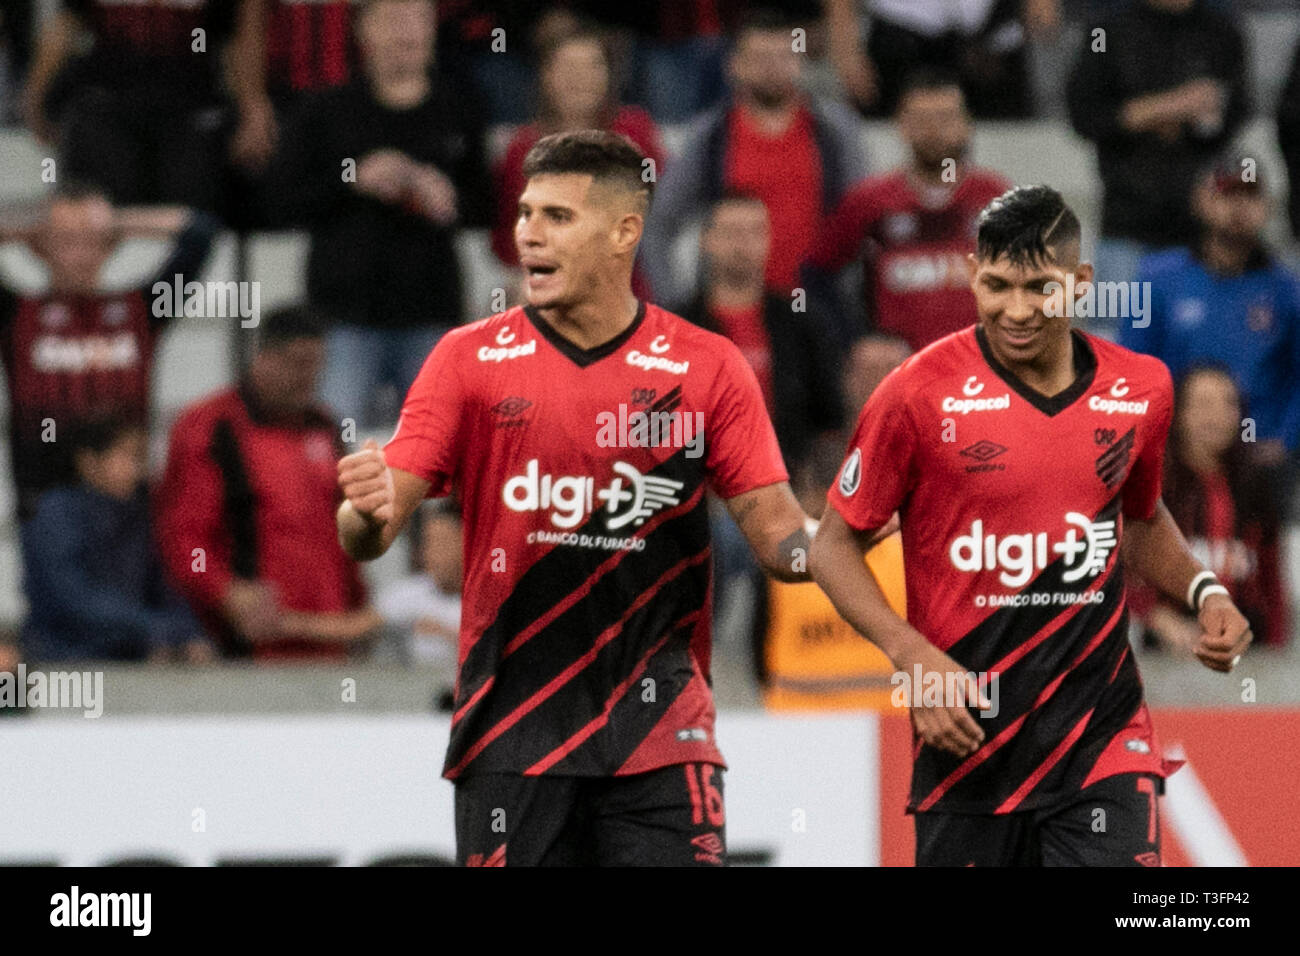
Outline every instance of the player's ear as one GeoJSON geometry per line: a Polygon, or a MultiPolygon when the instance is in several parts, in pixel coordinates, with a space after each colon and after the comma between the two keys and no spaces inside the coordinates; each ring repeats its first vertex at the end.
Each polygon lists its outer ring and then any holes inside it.
{"type": "Polygon", "coordinates": [[[973,290],[976,277],[979,267],[979,261],[977,257],[974,253],[968,253],[966,257],[966,262],[968,278],[973,290]]]}
{"type": "Polygon", "coordinates": [[[633,253],[642,236],[644,227],[644,218],[638,213],[625,213],[616,221],[613,236],[614,242],[619,252],[633,253]]]}
{"type": "Polygon", "coordinates": [[[1092,264],[1088,262],[1080,262],[1073,271],[1075,278],[1075,286],[1077,290],[1084,283],[1092,283],[1094,276],[1094,268],[1092,264]]]}

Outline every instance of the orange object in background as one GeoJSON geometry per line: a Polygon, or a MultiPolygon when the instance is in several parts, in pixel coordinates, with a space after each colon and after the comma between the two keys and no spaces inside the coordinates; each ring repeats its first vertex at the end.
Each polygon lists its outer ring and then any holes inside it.
{"type": "MultiPolygon", "coordinates": [[[[863,709],[890,710],[892,662],[876,647],[854,630],[842,619],[820,587],[811,583],[792,584],[773,581],[768,584],[767,621],[762,644],[767,681],[763,689],[764,705],[773,710],[822,710],[863,709]]],[[[865,561],[890,604],[900,616],[907,616],[901,536],[897,531],[869,550],[865,561]]]]}

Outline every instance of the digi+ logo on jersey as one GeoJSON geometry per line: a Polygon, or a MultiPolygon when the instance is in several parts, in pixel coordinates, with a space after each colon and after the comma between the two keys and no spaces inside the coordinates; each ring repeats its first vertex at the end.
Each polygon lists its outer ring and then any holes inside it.
{"type": "Polygon", "coordinates": [[[606,528],[612,532],[628,526],[640,526],[649,517],[666,506],[674,506],[680,503],[678,494],[685,485],[681,482],[652,475],[644,475],[631,465],[621,461],[613,462],[612,469],[615,475],[605,486],[597,489],[594,478],[589,476],[556,476],[539,474],[539,461],[533,458],[526,465],[524,474],[515,476],[506,481],[502,491],[502,502],[514,512],[549,511],[552,524],[561,529],[572,529],[598,509],[603,513],[606,528]]]}
{"type": "Polygon", "coordinates": [[[1007,587],[1021,587],[1027,583],[1035,570],[1040,571],[1048,566],[1050,556],[1061,556],[1066,570],[1062,576],[1063,583],[1073,583],[1086,575],[1094,577],[1104,569],[1110,554],[1117,544],[1114,520],[1095,522],[1078,512],[1068,512],[1064,521],[1073,526],[1062,539],[1049,545],[1047,532],[1011,534],[1000,537],[994,534],[985,535],[983,522],[980,518],[972,522],[970,534],[957,536],[950,545],[949,556],[955,568],[964,572],[1000,571],[999,580],[1007,587]]]}

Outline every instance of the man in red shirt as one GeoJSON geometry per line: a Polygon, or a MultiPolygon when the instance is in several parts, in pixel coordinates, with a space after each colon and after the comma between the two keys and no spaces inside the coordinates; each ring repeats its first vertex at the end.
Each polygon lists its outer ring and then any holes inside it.
{"type": "Polygon", "coordinates": [[[662,301],[683,301],[689,290],[674,262],[674,246],[682,231],[728,191],[751,193],[761,199],[769,211],[773,239],[765,272],[770,289],[788,295],[799,283],[799,267],[811,248],[820,220],[831,213],[847,190],[867,172],[858,117],[841,104],[817,100],[805,93],[801,85],[804,54],[797,51],[794,31],[802,25],[774,13],[758,11],[750,15],[738,31],[728,71],[734,92],[730,100],[701,119],[663,173],[655,212],[647,231],[644,260],[651,286],[662,301]]]}
{"type": "Polygon", "coordinates": [[[323,359],[322,324],[302,309],[282,309],[261,319],[259,344],[246,375],[237,385],[191,405],[177,418],[171,433],[165,474],[157,493],[159,539],[163,542],[163,561],[173,581],[230,653],[251,653],[257,660],[346,658],[349,647],[373,635],[382,622],[369,604],[356,564],[335,547],[331,517],[338,504],[334,462],[341,447],[336,420],[313,403],[314,387],[323,359]]]}
{"type": "Polygon", "coordinates": [[[909,811],[916,815],[917,865],[1161,865],[1157,797],[1175,763],[1162,759],[1127,636],[1124,565],[1197,614],[1202,632],[1195,654],[1211,670],[1231,671],[1252,639],[1247,623],[1217,580],[1196,560],[1161,499],[1161,467],[1173,406],[1172,383],[1162,362],[1074,330],[1058,291],[1071,279],[1090,283],[1093,268],[1079,261],[1079,221],[1054,190],[1033,185],[1010,191],[983,211],[969,270],[979,323],[938,341],[889,374],[867,402],[813,545],[813,574],[844,618],[892,659],[900,705],[909,706],[916,738],[909,811]],[[903,535],[908,621],[893,612],[862,562],[865,541],[897,512],[903,535]],[[1093,827],[1097,807],[1106,808],[1106,828],[1093,827]]]}
{"type": "Polygon", "coordinates": [[[808,257],[808,287],[820,301],[835,301],[833,277],[853,262],[862,265],[862,309],[836,308],[831,312],[845,317],[843,333],[850,337],[868,328],[903,337],[914,351],[972,322],[971,297],[964,258],[973,248],[975,219],[987,203],[1010,187],[1000,175],[967,163],[972,127],[957,80],[935,71],[916,72],[905,85],[896,115],[900,135],[911,153],[907,166],[868,178],[851,189],[820,230],[808,257]]]}
{"type": "Polygon", "coordinates": [[[455,781],[457,858],[468,865],[603,864],[722,865],[726,854],[721,755],[715,742],[710,673],[710,554],[706,488],[723,499],[767,572],[786,580],[805,580],[806,517],[794,499],[755,376],[733,344],[632,295],[630,275],[654,183],[643,179],[642,154],[625,137],[589,129],[543,137],[527,157],[516,235],[529,303],[450,331],[434,348],[406,399],[395,434],[382,451],[372,443],[339,461],[339,482],[348,498],[337,512],[340,543],[362,561],[384,553],[423,498],[458,490],[464,509],[466,571],[454,716],[443,775],[455,781]]]}

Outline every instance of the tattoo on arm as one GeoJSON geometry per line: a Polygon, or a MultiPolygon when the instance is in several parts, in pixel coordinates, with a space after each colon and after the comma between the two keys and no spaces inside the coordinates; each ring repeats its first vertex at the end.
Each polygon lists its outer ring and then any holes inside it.
{"type": "Polygon", "coordinates": [[[777,565],[792,576],[801,579],[808,579],[808,556],[811,546],[811,541],[805,528],[798,528],[778,544],[775,557],[777,565]]]}

